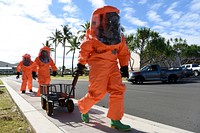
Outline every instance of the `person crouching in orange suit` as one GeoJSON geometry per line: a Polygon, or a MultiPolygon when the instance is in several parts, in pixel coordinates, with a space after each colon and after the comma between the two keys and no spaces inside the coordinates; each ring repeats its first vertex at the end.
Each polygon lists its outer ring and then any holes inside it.
{"type": "Polygon", "coordinates": [[[121,33],[119,11],[117,8],[110,6],[105,6],[95,10],[92,15],[90,25],[91,23],[90,29],[86,33],[86,39],[81,45],[78,60],[77,69],[75,74],[81,74],[87,62],[90,70],[89,77],[89,81],[88,92],[83,98],[78,100],[78,106],[81,113],[81,117],[84,122],[89,122],[89,115],[88,113],[92,106],[98,102],[104,97],[107,92],[110,94],[109,99],[109,105],[108,110],[107,117],[111,119],[111,127],[119,130],[126,131],[131,130],[131,127],[128,125],[122,124],[120,120],[121,120],[124,114],[124,93],[126,88],[122,81],[122,77],[128,77],[128,62],[130,59],[130,53],[126,44],[124,36],[121,33]],[[121,68],[119,70],[118,61],[121,68]]]}
{"type": "Polygon", "coordinates": [[[45,45],[42,49],[41,47],[38,57],[36,57],[36,58],[33,65],[34,70],[32,74],[32,75],[35,80],[36,76],[38,78],[38,82],[39,86],[38,89],[37,96],[40,96],[40,85],[45,84],[50,84],[51,79],[50,76],[50,67],[52,68],[53,74],[51,75],[56,76],[57,72],[56,73],[57,69],[51,57],[50,56],[50,48],[46,46],[45,45]],[[38,74],[35,73],[38,72],[38,74]]]}
{"type": "Polygon", "coordinates": [[[32,67],[33,61],[31,60],[31,56],[28,54],[26,54],[22,56],[22,60],[17,66],[17,74],[16,78],[17,80],[20,76],[20,71],[22,71],[22,82],[20,91],[22,91],[22,93],[25,93],[27,84],[28,82],[28,88],[29,92],[32,92],[32,67]]]}

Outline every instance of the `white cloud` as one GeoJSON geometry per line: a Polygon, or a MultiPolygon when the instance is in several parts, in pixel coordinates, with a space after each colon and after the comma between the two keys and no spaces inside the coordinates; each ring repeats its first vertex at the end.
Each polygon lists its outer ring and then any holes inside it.
{"type": "MultiPolygon", "coordinates": [[[[44,42],[48,39],[47,37],[51,36],[51,32],[66,22],[65,20],[61,18],[57,18],[53,15],[50,13],[49,9],[48,9],[51,4],[51,0],[40,0],[40,2],[36,2],[32,0],[14,0],[10,1],[8,0],[5,2],[0,2],[0,14],[1,18],[0,25],[0,34],[1,38],[0,39],[1,45],[0,54],[1,52],[0,60],[3,61],[11,63],[15,63],[21,61],[22,57],[25,53],[29,53],[32,57],[32,61],[38,54],[39,50],[43,47],[42,43],[46,43],[44,42]]],[[[62,56],[62,48],[59,48],[61,49],[57,51],[58,55],[58,56],[62,56]]],[[[62,63],[62,59],[58,59],[57,63],[58,62],[62,63]]]]}
{"type": "Polygon", "coordinates": [[[158,26],[154,26],[150,28],[152,29],[150,30],[161,31],[159,32],[164,31],[165,28],[162,26],[156,25],[158,26]]]}
{"type": "Polygon", "coordinates": [[[147,2],[147,0],[141,0],[137,3],[142,4],[146,4],[147,2]]]}
{"type": "Polygon", "coordinates": [[[151,4],[150,9],[155,10],[161,9],[159,8],[164,4],[162,3],[157,3],[152,5],[151,4]]]}
{"type": "Polygon", "coordinates": [[[175,2],[171,4],[171,6],[167,9],[165,13],[170,15],[176,13],[176,11],[174,9],[177,5],[179,3],[175,2]]]}
{"type": "Polygon", "coordinates": [[[99,1],[92,0],[88,0],[92,5],[93,9],[95,9],[101,7],[105,5],[105,1],[103,0],[97,0],[99,1]]]}
{"type": "Polygon", "coordinates": [[[177,11],[173,9],[176,8],[178,4],[178,2],[173,2],[175,3],[172,3],[170,7],[165,11],[165,15],[166,14],[170,15],[173,20],[176,20],[180,18],[183,13],[181,11],[177,11]]]}
{"type": "Polygon", "coordinates": [[[74,5],[70,4],[71,5],[65,5],[63,8],[63,9],[65,12],[69,12],[71,15],[71,13],[75,13],[78,12],[78,8],[74,5]]]}
{"type": "Polygon", "coordinates": [[[157,22],[161,22],[162,20],[160,17],[157,13],[158,12],[156,12],[152,10],[150,10],[147,14],[148,19],[151,21],[157,22]]]}
{"type": "Polygon", "coordinates": [[[122,10],[124,11],[128,14],[134,14],[135,13],[135,9],[134,9],[130,7],[126,7],[122,10]]]}
{"type": "Polygon", "coordinates": [[[134,9],[129,7],[125,7],[123,11],[125,12],[124,18],[129,22],[134,25],[139,26],[145,26],[148,24],[146,22],[142,21],[139,19],[135,17],[133,17],[133,15],[135,11],[134,9]]]}
{"type": "Polygon", "coordinates": [[[170,27],[172,25],[171,22],[167,21],[162,21],[164,22],[159,22],[159,26],[160,25],[166,28],[170,27]]]}
{"type": "Polygon", "coordinates": [[[200,28],[200,15],[195,13],[186,13],[186,14],[182,16],[183,17],[179,19],[175,25],[176,26],[183,28],[188,28],[191,29],[189,28],[196,29],[198,32],[200,28]]]}
{"type": "Polygon", "coordinates": [[[147,26],[147,23],[143,21],[142,21],[135,17],[130,17],[126,16],[125,17],[130,19],[128,21],[132,24],[133,24],[137,26],[147,26]]]}
{"type": "Polygon", "coordinates": [[[200,12],[200,1],[198,0],[192,0],[190,8],[193,12],[194,11],[200,12]]]}
{"type": "Polygon", "coordinates": [[[71,3],[73,1],[71,0],[59,0],[59,2],[64,3],[71,3]]]}
{"type": "Polygon", "coordinates": [[[198,44],[195,42],[199,42],[199,37],[197,36],[189,36],[185,34],[178,32],[173,31],[169,33],[164,32],[160,34],[166,38],[166,39],[175,38],[179,38],[186,39],[188,44],[190,45],[191,44],[198,44]]]}

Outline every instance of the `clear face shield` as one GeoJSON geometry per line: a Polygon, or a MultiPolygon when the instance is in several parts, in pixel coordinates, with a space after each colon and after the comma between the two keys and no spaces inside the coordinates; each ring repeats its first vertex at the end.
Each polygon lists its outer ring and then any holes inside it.
{"type": "Polygon", "coordinates": [[[39,57],[40,61],[44,63],[48,63],[50,61],[49,57],[49,53],[45,50],[42,50],[39,57]]]}
{"type": "Polygon", "coordinates": [[[30,66],[30,58],[23,58],[23,65],[26,66],[30,66]]]}
{"type": "Polygon", "coordinates": [[[99,27],[97,28],[98,32],[96,32],[97,39],[103,43],[108,45],[117,44],[121,42],[121,32],[120,19],[119,15],[115,12],[111,12],[107,13],[105,15],[101,14],[100,15],[99,19],[100,19],[99,27]]]}

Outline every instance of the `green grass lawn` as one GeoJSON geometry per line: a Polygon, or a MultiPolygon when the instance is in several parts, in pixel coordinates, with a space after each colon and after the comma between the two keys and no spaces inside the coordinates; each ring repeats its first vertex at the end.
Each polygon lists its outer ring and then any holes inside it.
{"type": "MultiPolygon", "coordinates": [[[[8,92],[6,88],[5,87],[1,87],[3,88],[0,88],[0,133],[33,133],[29,124],[25,118],[21,113],[13,101],[8,92]]],[[[0,84],[3,84],[1,80],[0,79],[0,84]]]]}

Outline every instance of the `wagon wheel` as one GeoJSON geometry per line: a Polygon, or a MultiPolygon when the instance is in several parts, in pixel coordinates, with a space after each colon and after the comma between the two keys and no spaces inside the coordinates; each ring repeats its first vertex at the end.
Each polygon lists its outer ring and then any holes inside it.
{"type": "Polygon", "coordinates": [[[46,110],[46,99],[42,97],[41,96],[41,101],[42,109],[46,110]]]}
{"type": "Polygon", "coordinates": [[[48,101],[47,103],[46,101],[46,112],[48,116],[51,116],[53,113],[53,102],[52,101],[48,101]]]}
{"type": "Polygon", "coordinates": [[[66,100],[66,105],[69,112],[73,112],[74,108],[74,104],[73,100],[69,99],[70,100],[66,100]]]}

